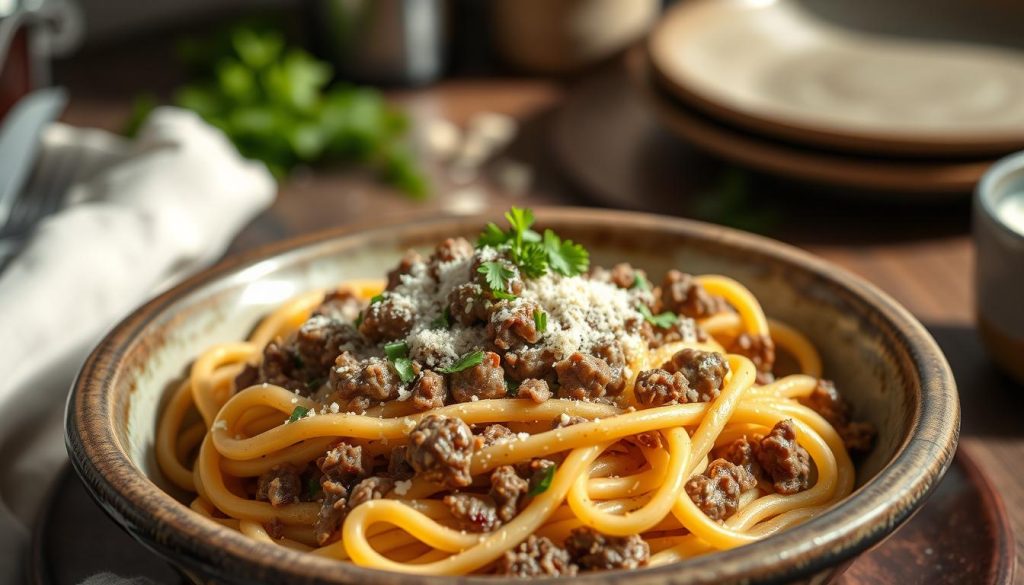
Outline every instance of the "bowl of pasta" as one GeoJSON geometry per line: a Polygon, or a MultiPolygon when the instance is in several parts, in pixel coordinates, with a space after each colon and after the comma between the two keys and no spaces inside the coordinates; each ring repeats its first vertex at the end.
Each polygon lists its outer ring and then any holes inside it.
{"type": "Polygon", "coordinates": [[[869,284],[792,247],[734,230],[673,218],[603,210],[514,208],[503,215],[435,219],[311,235],[226,261],[155,298],[119,324],[94,350],[79,374],[68,403],[66,426],[70,460],[93,496],[122,527],[199,582],[447,584],[452,576],[483,582],[527,578],[660,583],[821,583],[898,527],[922,504],[952,461],[959,429],[959,403],[951,371],[936,343],[906,310],[869,284]]]}

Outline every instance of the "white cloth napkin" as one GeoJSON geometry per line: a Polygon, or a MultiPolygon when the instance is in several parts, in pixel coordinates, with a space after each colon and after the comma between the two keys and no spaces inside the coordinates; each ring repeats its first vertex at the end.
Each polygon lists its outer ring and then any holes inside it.
{"type": "Polygon", "coordinates": [[[0,582],[17,582],[30,530],[44,495],[65,458],[62,417],[69,384],[88,351],[112,325],[144,300],[186,274],[220,257],[236,233],[274,200],[276,184],[264,165],[243,159],[224,135],[191,113],[173,107],[154,110],[134,142],[99,130],[78,129],[56,123],[43,134],[41,161],[63,149],[74,149],[76,168],[67,208],[43,221],[22,252],[0,274],[0,558],[0,582]]]}

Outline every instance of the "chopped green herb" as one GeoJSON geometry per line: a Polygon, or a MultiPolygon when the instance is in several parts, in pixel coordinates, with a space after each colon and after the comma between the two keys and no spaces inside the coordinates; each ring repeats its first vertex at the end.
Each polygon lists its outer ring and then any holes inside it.
{"type": "Polygon", "coordinates": [[[648,306],[640,304],[637,309],[648,323],[654,326],[665,329],[673,325],[678,319],[677,315],[671,312],[664,312],[654,316],[648,306]]]}
{"type": "Polygon", "coordinates": [[[309,412],[309,408],[299,405],[294,408],[294,409],[289,417],[287,422],[292,423],[297,421],[303,417],[309,412]]]}
{"type": "Polygon", "coordinates": [[[505,217],[509,224],[513,232],[514,240],[514,249],[521,249],[524,239],[524,233],[529,230],[535,221],[535,217],[531,209],[528,208],[524,209],[513,207],[505,213],[505,217]]]}
{"type": "Polygon", "coordinates": [[[316,500],[322,491],[322,487],[318,477],[314,476],[307,479],[306,492],[307,499],[311,501],[316,500]]]}
{"type": "Polygon", "coordinates": [[[542,333],[546,331],[547,325],[547,314],[545,311],[538,309],[533,313],[535,324],[537,331],[542,333]]]}
{"type": "Polygon", "coordinates": [[[451,316],[449,307],[445,307],[440,315],[432,321],[430,325],[432,329],[448,329],[451,325],[451,316]]]}
{"type": "Polygon", "coordinates": [[[518,394],[520,383],[510,380],[506,378],[504,382],[506,389],[507,396],[514,398],[516,398],[518,394]]]}
{"type": "Polygon", "coordinates": [[[482,363],[484,355],[484,351],[476,350],[478,351],[471,352],[461,357],[460,359],[450,366],[445,368],[438,368],[438,371],[448,374],[459,372],[482,363]]]}
{"type": "Polygon", "coordinates": [[[361,311],[358,316],[354,322],[354,326],[358,329],[361,325],[364,319],[364,315],[365,311],[361,311]]]}
{"type": "Polygon", "coordinates": [[[524,276],[528,278],[537,278],[544,275],[547,271],[548,267],[548,255],[543,245],[537,242],[527,242],[518,250],[513,250],[512,253],[513,260],[517,265],[524,276]]]}
{"type": "Polygon", "coordinates": [[[384,298],[384,293],[381,293],[376,295],[371,298],[369,304],[373,305],[383,300],[384,298]]]}
{"type": "Polygon", "coordinates": [[[550,486],[553,480],[557,467],[554,463],[545,467],[538,472],[539,477],[535,475],[533,484],[528,492],[530,496],[536,496],[546,491],[550,486]]]}
{"type": "Polygon", "coordinates": [[[589,254],[582,246],[569,240],[562,241],[552,230],[545,230],[543,237],[531,228],[535,221],[532,210],[513,207],[504,215],[511,228],[504,231],[494,223],[489,223],[477,239],[477,247],[489,246],[506,249],[523,276],[527,278],[537,278],[545,274],[550,270],[566,276],[574,276],[585,272],[589,267],[589,254]]]}
{"type": "Polygon", "coordinates": [[[384,346],[385,352],[389,360],[394,361],[400,358],[408,357],[409,353],[409,349],[408,344],[404,341],[398,341],[389,343],[384,346]]]}
{"type": "Polygon", "coordinates": [[[515,277],[515,272],[501,262],[495,261],[483,262],[478,268],[478,272],[484,275],[488,285],[494,292],[504,292],[507,287],[510,280],[515,277]]]}
{"type": "Polygon", "coordinates": [[[566,276],[575,276],[586,272],[589,267],[589,254],[586,249],[570,240],[562,240],[550,229],[544,231],[544,246],[548,256],[548,264],[552,270],[566,276]]]}
{"type": "Polygon", "coordinates": [[[506,243],[509,239],[509,235],[491,221],[477,239],[477,247],[489,246],[496,247],[506,243]]]}
{"type": "Polygon", "coordinates": [[[632,289],[645,290],[650,290],[650,284],[647,280],[645,276],[640,272],[636,272],[634,281],[630,288],[632,289]]]}
{"type": "Polygon", "coordinates": [[[407,383],[413,380],[416,375],[412,360],[407,357],[400,357],[392,361],[394,366],[394,367],[403,383],[407,383]]]}
{"type": "Polygon", "coordinates": [[[496,299],[505,300],[514,300],[518,297],[516,295],[502,291],[496,290],[491,291],[493,295],[496,299]]]}

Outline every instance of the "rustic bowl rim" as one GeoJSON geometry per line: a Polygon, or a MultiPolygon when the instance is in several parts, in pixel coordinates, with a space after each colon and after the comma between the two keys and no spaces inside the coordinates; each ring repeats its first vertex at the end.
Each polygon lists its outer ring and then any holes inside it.
{"type": "MultiPolygon", "coordinates": [[[[783,583],[837,565],[882,540],[916,511],[951,464],[959,435],[960,405],[952,372],[938,345],[921,324],[896,301],[866,281],[790,245],[753,234],[692,220],[634,212],[566,207],[535,208],[539,222],[554,221],[619,229],[640,228],[707,241],[758,255],[806,273],[854,297],[896,336],[918,378],[906,380],[915,397],[914,416],[903,442],[887,465],[845,500],[817,518],[748,546],[688,561],[623,573],[619,571],[582,574],[574,579],[606,583],[626,578],[637,585],[733,582],[783,583]]],[[[73,466],[91,494],[118,524],[147,546],[190,569],[231,581],[256,579],[267,582],[354,583],[367,578],[388,585],[450,584],[453,578],[410,575],[363,568],[256,541],[198,515],[155,485],[131,460],[115,434],[111,398],[124,354],[145,326],[166,309],[189,294],[264,261],[319,244],[374,234],[386,230],[398,233],[448,225],[453,230],[471,221],[481,223],[500,215],[494,212],[473,217],[438,216],[405,222],[334,228],[270,244],[225,260],[150,300],[114,327],[87,358],[69,393],[65,416],[66,446],[73,466]]],[[[488,577],[456,577],[460,582],[517,583],[515,579],[488,577]]]]}

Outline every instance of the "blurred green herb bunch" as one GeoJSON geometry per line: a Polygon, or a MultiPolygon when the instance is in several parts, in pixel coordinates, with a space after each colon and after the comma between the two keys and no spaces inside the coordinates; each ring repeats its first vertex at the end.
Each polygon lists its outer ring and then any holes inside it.
{"type": "MultiPolygon", "coordinates": [[[[403,140],[408,128],[408,120],[402,112],[388,106],[379,93],[371,89],[341,84],[330,85],[334,73],[330,65],[318,60],[302,49],[287,46],[281,32],[265,27],[244,24],[204,40],[187,39],[180,44],[179,51],[192,80],[176,92],[175,101],[177,105],[194,111],[211,124],[223,130],[244,156],[263,161],[278,179],[285,177],[297,165],[328,161],[354,162],[369,167],[383,179],[415,198],[426,197],[428,184],[403,140]]],[[[147,103],[137,107],[136,124],[143,119],[147,103]]]]}

